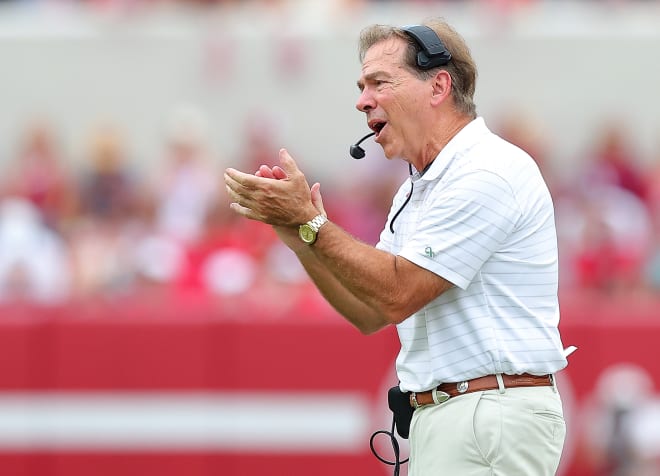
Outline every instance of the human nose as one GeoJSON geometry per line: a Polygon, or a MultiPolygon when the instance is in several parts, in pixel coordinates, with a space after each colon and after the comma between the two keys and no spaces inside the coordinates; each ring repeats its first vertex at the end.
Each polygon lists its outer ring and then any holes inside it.
{"type": "Polygon", "coordinates": [[[374,98],[370,93],[366,87],[361,93],[356,103],[356,108],[362,112],[366,112],[376,107],[374,98]]]}

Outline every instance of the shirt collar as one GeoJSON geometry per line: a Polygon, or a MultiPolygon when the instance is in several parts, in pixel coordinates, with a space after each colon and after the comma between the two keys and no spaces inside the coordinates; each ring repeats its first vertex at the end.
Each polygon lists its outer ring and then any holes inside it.
{"type": "Polygon", "coordinates": [[[452,158],[461,151],[467,149],[471,146],[483,135],[490,132],[482,117],[477,117],[460,130],[447,144],[439,153],[427,171],[421,177],[416,173],[419,179],[428,180],[434,180],[438,178],[448,166],[452,158]]]}

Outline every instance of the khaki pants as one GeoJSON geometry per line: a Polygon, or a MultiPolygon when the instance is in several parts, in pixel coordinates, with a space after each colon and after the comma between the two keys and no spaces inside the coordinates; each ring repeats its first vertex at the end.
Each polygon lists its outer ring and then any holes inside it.
{"type": "Polygon", "coordinates": [[[421,407],[414,412],[411,426],[409,476],[551,476],[555,474],[560,461],[566,430],[559,393],[552,387],[525,387],[505,389],[503,394],[498,390],[471,393],[452,398],[445,403],[421,407]]]}

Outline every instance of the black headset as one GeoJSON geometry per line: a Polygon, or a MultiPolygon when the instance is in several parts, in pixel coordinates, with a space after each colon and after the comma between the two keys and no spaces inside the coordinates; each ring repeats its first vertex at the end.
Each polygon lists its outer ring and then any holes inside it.
{"type": "Polygon", "coordinates": [[[446,65],[451,59],[451,54],[446,48],[444,44],[435,31],[429,27],[424,25],[402,26],[402,30],[412,38],[414,39],[421,49],[417,54],[416,61],[418,67],[423,70],[428,70],[439,66],[446,65]]]}

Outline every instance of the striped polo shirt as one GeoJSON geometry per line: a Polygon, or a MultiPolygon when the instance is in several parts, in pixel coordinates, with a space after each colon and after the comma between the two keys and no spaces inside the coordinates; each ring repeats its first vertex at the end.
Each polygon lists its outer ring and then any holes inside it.
{"type": "Polygon", "coordinates": [[[400,256],[450,281],[455,285],[397,326],[401,347],[396,363],[401,390],[424,391],[446,382],[456,382],[496,373],[518,374],[525,372],[536,374],[554,373],[567,365],[557,325],[559,321],[558,288],[558,254],[553,205],[548,189],[534,160],[524,151],[489,131],[482,118],[477,118],[466,126],[447,144],[424,174],[415,173],[401,187],[394,198],[386,226],[380,236],[378,248],[400,256]],[[389,223],[405,201],[413,182],[412,197],[394,222],[394,234],[390,229],[389,223]]]}

